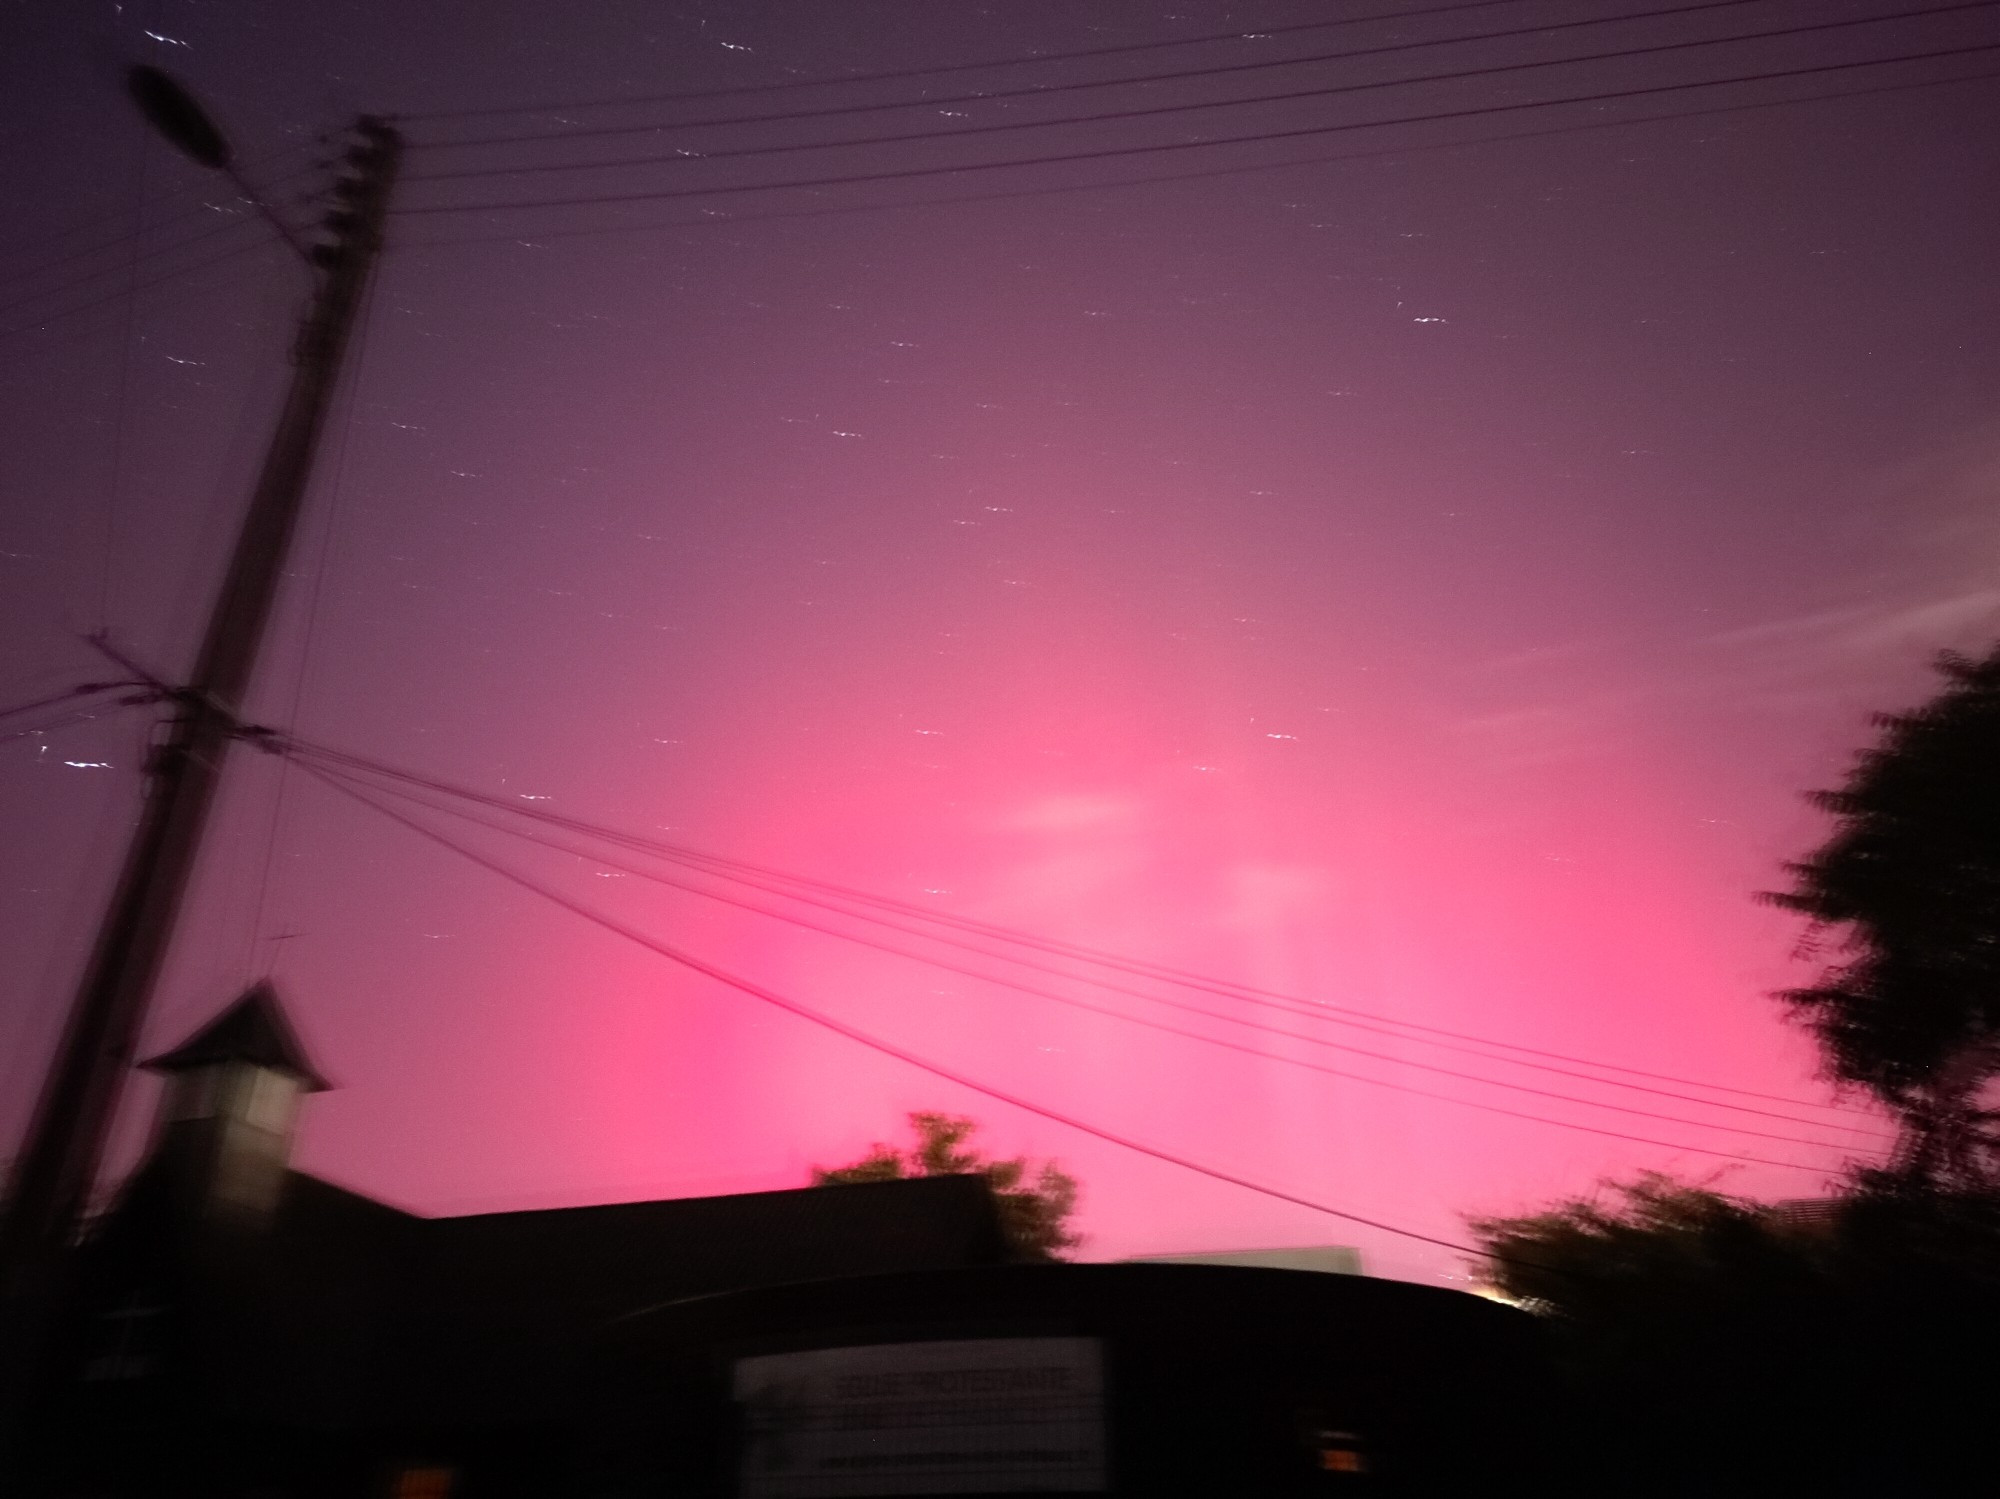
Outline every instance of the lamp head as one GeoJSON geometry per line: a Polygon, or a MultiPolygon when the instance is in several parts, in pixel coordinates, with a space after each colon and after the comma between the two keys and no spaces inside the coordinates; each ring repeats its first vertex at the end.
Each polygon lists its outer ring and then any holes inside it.
{"type": "Polygon", "coordinates": [[[229,170],[232,157],[228,141],[191,94],[163,70],[144,64],[131,67],[127,80],[128,91],[143,114],[168,140],[197,163],[213,170],[229,170]]]}

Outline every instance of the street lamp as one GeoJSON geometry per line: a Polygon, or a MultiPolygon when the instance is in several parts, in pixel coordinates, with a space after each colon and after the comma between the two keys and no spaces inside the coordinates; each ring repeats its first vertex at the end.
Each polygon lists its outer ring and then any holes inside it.
{"type": "Polygon", "coordinates": [[[81,1207],[96,1178],[129,1062],[176,923],[231,742],[245,732],[238,715],[256,660],[364,289],[378,254],[401,151],[400,136],[378,118],[355,122],[362,141],[345,155],[351,171],[333,184],[340,205],[322,221],[332,240],[309,249],[242,178],[225,137],[191,96],[161,70],[139,65],[128,74],[128,92],[149,121],[191,160],[225,174],[314,272],[314,290],[295,343],[289,389],[190,676],[170,694],[178,711],[144,767],[148,788],[128,851],[0,1205],[0,1489],[26,1460],[29,1416],[69,1291],[70,1259],[81,1207]]]}
{"type": "Polygon", "coordinates": [[[127,79],[128,92],[142,114],[170,143],[201,166],[223,173],[295,253],[312,265],[313,258],[294,230],[284,222],[235,166],[229,141],[191,93],[163,70],[144,64],[131,67],[127,79]]]}
{"type": "Polygon", "coordinates": [[[187,156],[208,169],[233,173],[231,149],[227,140],[195,99],[167,73],[150,65],[138,65],[130,69],[127,82],[129,93],[146,119],[187,156]]]}

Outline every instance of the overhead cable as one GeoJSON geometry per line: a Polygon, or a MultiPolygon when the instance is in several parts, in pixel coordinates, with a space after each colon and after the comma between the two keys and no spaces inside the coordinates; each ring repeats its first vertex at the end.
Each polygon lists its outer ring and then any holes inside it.
{"type": "MultiPolygon", "coordinates": [[[[857,114],[1046,97],[1061,93],[1210,78],[1382,56],[1457,44],[1534,36],[1547,32],[1607,24],[1601,17],[1541,26],[1528,26],[1462,36],[1113,79],[1083,81],[877,103],[863,103],[766,114],[531,133],[423,143],[428,149],[444,150],[657,133],[672,130],[718,128],[830,119],[857,114]]],[[[1610,52],[1379,81],[1346,87],[1308,90],[1187,105],[977,127],[961,127],[935,132],[938,138],[1126,118],[1183,110],[1296,99],[1418,82],[1452,81],[1476,76],[1778,36],[1982,7],[1993,0],[1959,0],[1952,4],[1899,13],[1778,29],[1735,37],[1669,43],[1610,52]]],[[[1613,19],[1647,19],[1740,6],[1755,0],[1701,0],[1613,19]]],[[[805,149],[926,138],[929,134],[888,136],[772,149],[805,149]]],[[[424,174],[410,180],[490,174],[498,169],[424,174]]],[[[690,159],[746,153],[691,153],[690,159]]]]}
{"type": "MultiPolygon", "coordinates": [[[[114,237],[82,249],[70,251],[29,268],[0,274],[1,285],[121,247],[144,234],[156,232],[207,211],[216,211],[216,205],[204,200],[136,230],[125,230],[114,237]]],[[[0,249],[0,255],[14,255],[68,238],[86,229],[110,221],[130,222],[130,208],[98,215],[65,229],[0,249]]],[[[272,180],[270,187],[277,188],[317,170],[309,165],[283,174],[272,180]]],[[[177,198],[185,187],[143,200],[140,212],[177,198]]],[[[253,162],[247,170],[310,147],[304,145],[289,147],[253,162]]],[[[208,191],[208,179],[202,178],[203,189],[208,191]]]]}
{"type": "MultiPolygon", "coordinates": [[[[1277,1010],[1290,1016],[1361,1029],[1403,1041],[1416,1041],[1431,1045],[1442,1044],[1422,1036],[1413,1036],[1382,1028],[1358,1023],[1345,1017],[1358,1015],[1395,1025],[1408,1026],[1412,1023],[1337,1006],[1323,1005],[1244,986],[1229,984],[1157,965],[1144,964],[1068,944],[1053,942],[1011,929],[949,916],[905,903],[894,901],[780,872],[700,854],[671,845],[568,818],[548,810],[528,807],[429,778],[374,765],[370,762],[318,747],[305,746],[294,740],[287,740],[280,746],[284,753],[303,755],[308,761],[349,774],[359,769],[398,780],[525,819],[546,823],[589,836],[688,867],[772,894],[813,905],[853,919],[878,920],[866,914],[820,901],[744,877],[739,871],[746,869],[784,881],[832,891],[855,901],[883,906],[935,926],[968,929],[993,939],[1072,957],[1149,978],[1277,1010]]],[[[1603,1078],[1508,1057],[1498,1057],[1460,1047],[1450,1047],[1485,1060],[1530,1067],[1538,1070],[1556,1072],[1601,1086],[1622,1088],[1671,1097],[1704,1106],[1733,1109],[1805,1125],[1810,1128],[1839,1130],[1864,1135],[1870,1133],[1825,1121],[1808,1119],[1730,1104],[1720,1100],[1699,1098],[1621,1081],[1615,1078],[1603,1078]]],[[[1142,999],[1186,1010],[1214,1019],[1225,1019],[1241,1024],[1245,1022],[1210,1011],[1178,1004],[1159,996],[1113,984],[1083,974],[1052,968],[1008,954],[971,946],[948,937],[889,922],[879,922],[895,930],[930,941],[945,942],[989,958],[997,958],[1072,981],[1086,983],[1142,999]]],[[[1472,1074],[1466,1074],[1380,1053],[1361,1051],[1361,1055],[1432,1071],[1441,1071],[1451,1075],[1557,1098],[1586,1105],[1598,1105],[1599,1101],[1534,1089],[1472,1074]]],[[[715,899],[741,904],[726,897],[695,887],[683,886],[651,871],[631,868],[593,852],[580,855],[653,879],[715,899]]],[[[1255,1026],[1294,1039],[1347,1051],[1359,1050],[1291,1031],[1261,1026],[1255,1026]]],[[[1510,1043],[1495,1042],[1486,1038],[1470,1037],[1436,1027],[1418,1027],[1414,1028],[1495,1047],[1509,1047],[1510,1043]]],[[[1601,1104],[1625,1112],[1647,1113],[1651,1116],[1714,1128],[1732,1127],[1673,1116],[1659,1115],[1618,1105],[1601,1104]]],[[[990,974],[974,972],[967,976],[1014,987],[1020,987],[990,974]]],[[[867,945],[876,945],[851,934],[833,932],[838,936],[867,945]]],[[[1688,1085],[1720,1089],[1720,1085],[1699,1083],[1692,1080],[1666,1079],[1684,1082],[1688,1085]]],[[[1582,1059],[1565,1059],[1577,1061],[1579,1065],[1611,1068],[1611,1064],[1596,1063],[1582,1059]]],[[[1827,1144],[1823,1141],[1801,1142],[1790,1136],[1772,1136],[1800,1143],[1827,1144]]],[[[791,915],[782,915],[779,919],[797,921],[791,915]]],[[[930,957],[918,957],[918,961],[935,962],[930,957]]],[[[1746,1094],[1749,1090],[1719,1089],[1746,1094]]],[[[421,803],[435,810],[443,810],[430,803],[421,803]]],[[[897,950],[901,956],[918,956],[897,950]]],[[[576,854],[577,850],[569,848],[564,851],[576,854]]],[[[1772,1095],[1752,1094],[1749,1096],[1768,1097],[1772,1095]]],[[[1043,997],[1053,997],[1034,990],[1043,997]]]]}
{"type": "Polygon", "coordinates": [[[78,304],[48,312],[0,330],[0,343],[44,330],[53,323],[118,302],[129,296],[245,255],[274,247],[274,242],[259,238],[188,265],[179,267],[78,304]]]}
{"type": "Polygon", "coordinates": [[[604,206],[901,180],[1144,156],[1311,137],[1412,124],[1433,123],[1569,105],[1606,102],[1710,88],[1999,51],[1994,42],[1656,86],[1602,91],[1545,99],[1284,130],[943,166],[831,175],[763,183],[600,194],[563,198],[418,205],[393,210],[398,217],[588,206],[604,206]]]}
{"type": "Polygon", "coordinates": [[[0,721],[46,708],[63,705],[79,699],[133,684],[122,682],[99,682],[82,684],[50,696],[19,704],[0,710],[0,721]]]}
{"type": "Polygon", "coordinates": [[[702,217],[537,230],[525,237],[520,230],[476,235],[455,234],[407,242],[412,247],[526,242],[723,227],[734,225],[956,206],[1098,192],[1287,170],[1300,167],[1399,157],[1558,137],[1586,132],[1876,96],[2000,77],[2000,72],[1980,72],[1643,115],[1631,115],[1444,141],[1397,145],[1110,180],[906,199],[748,212],[704,212],[702,217]]]}
{"type": "MultiPolygon", "coordinates": [[[[587,850],[570,846],[402,792],[397,793],[431,810],[449,812],[481,825],[694,895],[972,979],[1171,1034],[1322,1073],[1477,1108],[1487,1105],[1321,1066],[1153,1020],[886,943],[693,884],[587,850]]],[[[914,936],[1176,1010],[1354,1056],[1544,1098],[1697,1128],[1712,1129],[1817,1148],[1848,1149],[1826,1139],[1810,1139],[1723,1121],[1696,1119],[1509,1081],[1345,1044],[1209,1009],[929,933],[744,880],[754,888],[914,936]]],[[[1683,1094],[1665,1094],[1681,1101],[1758,1115],[1815,1128],[1858,1134],[1886,1144],[1880,1133],[1683,1094]]],[[[1609,1087],[1635,1088],[1631,1085],[1568,1071],[1567,1076],[1609,1087]]],[[[1540,1122],[1561,1123],[1523,1114],[1540,1122]]],[[[1302,1018],[1326,1019],[1306,1012],[1302,1018]]],[[[1387,1036],[1395,1033],[1365,1026],[1387,1036]]],[[[1638,1088],[1653,1094],[1665,1090],[1638,1088]]]]}
{"type": "MultiPolygon", "coordinates": [[[[683,967],[879,1053],[987,1097],[1143,1155],[1237,1187],[1407,1239],[1481,1257],[1494,1259],[1492,1252],[1353,1213],[1152,1146],[982,1082],[817,1009],[742,978],[678,948],[662,942],[514,871],[383,805],[354,788],[306,767],[336,790],[494,874],[598,926],[683,967]]],[[[1822,1170],[1793,1163],[1768,1162],[1795,1170],[1822,1170]]]]}
{"type": "MultiPolygon", "coordinates": [[[[1294,1016],[1353,1027],[1358,1020],[1563,1062],[1800,1107],[1852,1112],[1836,1106],[1643,1070],[1422,1024],[1389,1015],[1282,994],[949,913],[865,891],[652,838],[498,796],[293,737],[283,741],[284,752],[311,756],[343,769],[357,770],[573,832],[746,884],[745,875],[822,892],[855,904],[879,908],[934,925],[1244,1002],[1294,1016]]],[[[1607,1078],[1590,1078],[1605,1085],[1639,1087],[1607,1078]]],[[[1393,1031],[1377,1031],[1406,1040],[1420,1039],[1393,1031]]]]}
{"type": "Polygon", "coordinates": [[[84,273],[70,279],[0,304],[0,317],[33,304],[114,276],[128,273],[133,263],[139,263],[214,240],[232,231],[252,226],[265,227],[259,219],[243,218],[212,226],[204,231],[146,250],[125,264],[117,264],[84,273]]]}
{"type": "Polygon", "coordinates": [[[1463,0],[1453,4],[1363,16],[1346,17],[1274,27],[1248,28],[1196,37],[1050,53],[1022,55],[1013,58],[864,73],[626,98],[552,102],[449,111],[398,114],[399,122],[417,123],[518,114],[552,113],[595,108],[636,107],[704,99],[821,88],[1027,66],[1227,42],[1260,40],[1272,37],[1384,21],[1398,22],[1519,3],[1523,0],[1463,0]]]}
{"type": "MultiPolygon", "coordinates": [[[[652,156],[495,166],[412,173],[407,181],[424,182],[669,165],[692,166],[703,162],[916,142],[949,142],[992,134],[1127,121],[1169,115],[1317,99],[1432,82],[1454,81],[1574,63],[1602,61],[1729,42],[1784,36],[1861,24],[1883,17],[1822,23],[1705,41],[1685,42],[1565,58],[1498,65],[1452,73],[1420,75],[1210,101],[1158,105],[1036,120],[1017,120],[945,129],[926,129],[826,141],[812,141],[708,150],[690,150],[652,156]]],[[[1954,10],[1974,7],[1954,4],[1940,9],[1954,10]]],[[[1994,0],[1974,0],[1981,7],[1994,0]]]]}
{"type": "MultiPolygon", "coordinates": [[[[74,724],[105,716],[107,705],[92,704],[75,708],[56,717],[18,726],[0,733],[0,743],[47,735],[74,724]]],[[[122,701],[108,707],[122,707],[128,705],[122,701]]]]}

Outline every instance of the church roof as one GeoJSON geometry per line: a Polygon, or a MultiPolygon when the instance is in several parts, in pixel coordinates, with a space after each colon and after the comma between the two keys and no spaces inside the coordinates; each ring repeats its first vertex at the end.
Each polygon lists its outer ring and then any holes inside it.
{"type": "Polygon", "coordinates": [[[141,1063],[148,1069],[169,1074],[224,1061],[244,1061],[297,1076],[309,1091],[324,1091],[334,1086],[313,1067],[270,982],[260,981],[243,994],[239,999],[181,1045],[141,1063]]]}

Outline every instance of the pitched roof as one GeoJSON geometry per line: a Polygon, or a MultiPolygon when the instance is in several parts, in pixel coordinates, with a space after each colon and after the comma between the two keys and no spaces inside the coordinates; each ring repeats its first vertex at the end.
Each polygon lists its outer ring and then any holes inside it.
{"type": "Polygon", "coordinates": [[[179,1378],[201,1400],[300,1424],[534,1421],[555,1418],[577,1398],[572,1379],[580,1349],[609,1324],[690,1296],[818,1279],[1007,1263],[1011,1253],[984,1177],[948,1177],[446,1218],[421,1218],[300,1172],[289,1172],[280,1208],[267,1230],[221,1257],[202,1252],[156,1157],[143,1169],[101,1229],[86,1257],[95,1300],[112,1305],[142,1279],[161,1282],[147,1296],[178,1300],[198,1337],[179,1378]]]}
{"type": "Polygon", "coordinates": [[[400,1362],[418,1381],[404,1398],[411,1414],[529,1418],[567,1401],[572,1348],[607,1324],[679,1299],[760,1286],[898,1271],[1006,1263],[1011,1254],[989,1186],[982,1176],[961,1176],[422,1220],[415,1235],[429,1284],[417,1281],[425,1315],[411,1318],[418,1344],[400,1362]]]}
{"type": "Polygon", "coordinates": [[[308,1091],[324,1091],[334,1086],[313,1067],[298,1036],[286,1018],[272,983],[262,980],[245,992],[238,1000],[181,1045],[140,1063],[149,1070],[172,1073],[223,1061],[243,1061],[289,1073],[301,1079],[308,1091]]]}

